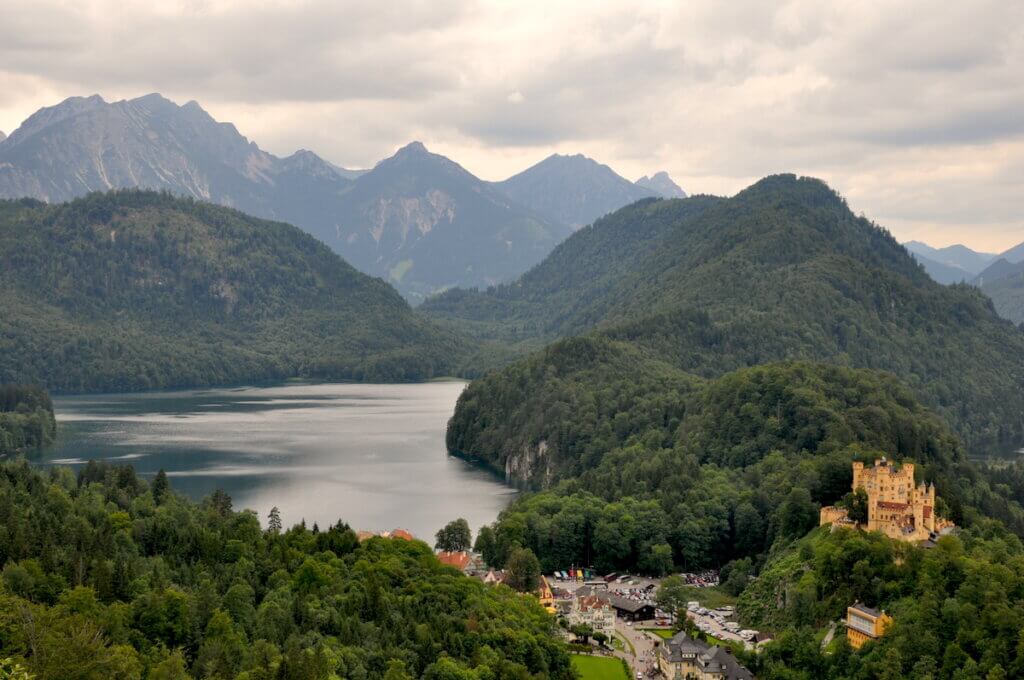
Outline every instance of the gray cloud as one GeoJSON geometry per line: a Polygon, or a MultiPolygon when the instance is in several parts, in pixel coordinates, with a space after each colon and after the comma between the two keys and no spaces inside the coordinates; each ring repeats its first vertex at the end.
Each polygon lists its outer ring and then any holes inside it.
{"type": "Polygon", "coordinates": [[[9,132],[34,110],[68,96],[97,92],[110,99],[158,91],[179,101],[197,99],[214,115],[278,154],[308,147],[341,164],[367,166],[414,137],[488,178],[500,178],[554,151],[588,153],[631,177],[666,168],[691,192],[732,193],[763,174],[785,170],[821,176],[847,195],[853,205],[905,238],[931,239],[939,245],[960,239],[987,249],[1024,241],[1024,5],[990,0],[942,4],[920,0],[828,4],[816,0],[659,3],[450,0],[378,3],[348,1],[260,2],[213,0],[152,7],[101,0],[81,6],[50,0],[9,0],[0,27],[0,128],[9,132]]]}

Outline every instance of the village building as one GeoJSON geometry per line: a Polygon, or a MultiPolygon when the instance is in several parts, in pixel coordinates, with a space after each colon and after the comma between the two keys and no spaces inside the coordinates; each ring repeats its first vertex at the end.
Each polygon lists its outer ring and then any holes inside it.
{"type": "MultiPolygon", "coordinates": [[[[914,486],[914,463],[906,463],[898,467],[883,457],[874,461],[873,467],[867,468],[860,462],[853,462],[853,492],[863,488],[868,500],[868,518],[864,528],[870,531],[878,531],[893,539],[910,542],[926,542],[938,535],[949,531],[954,527],[953,523],[937,515],[935,508],[936,499],[934,484],[927,486],[923,483],[914,486]]],[[[827,506],[820,510],[820,525],[859,526],[849,518],[847,508],[827,506]]]]}
{"type": "Polygon", "coordinates": [[[357,539],[361,542],[368,540],[375,537],[389,538],[413,541],[415,538],[412,533],[402,528],[397,528],[391,531],[374,532],[366,531],[357,531],[357,539]]]}
{"type": "Polygon", "coordinates": [[[868,641],[875,640],[882,636],[894,620],[884,612],[874,609],[860,603],[856,603],[847,609],[846,633],[850,644],[855,649],[859,648],[868,641]]]}
{"type": "Polygon", "coordinates": [[[471,557],[469,553],[465,551],[450,552],[448,551],[440,551],[436,553],[437,558],[441,563],[455,568],[465,573],[471,562],[471,557]]]}
{"type": "Polygon", "coordinates": [[[540,603],[551,615],[556,613],[554,593],[546,577],[542,575],[540,578],[537,594],[540,603]]]}
{"type": "Polygon", "coordinates": [[[579,625],[587,625],[596,633],[601,632],[611,640],[614,632],[615,622],[615,610],[607,596],[592,594],[586,594],[573,599],[566,618],[570,626],[579,625]]]}
{"type": "Polygon", "coordinates": [[[753,674],[739,663],[729,649],[709,644],[690,637],[683,630],[656,648],[657,663],[662,676],[668,680],[753,680],[753,674]]]}
{"type": "Polygon", "coordinates": [[[643,621],[650,620],[655,618],[656,608],[651,602],[632,599],[613,594],[610,597],[611,604],[619,616],[625,620],[632,621],[643,621]]]}
{"type": "Polygon", "coordinates": [[[506,575],[504,570],[489,569],[486,573],[480,576],[481,580],[488,585],[497,585],[504,582],[506,575]]]}

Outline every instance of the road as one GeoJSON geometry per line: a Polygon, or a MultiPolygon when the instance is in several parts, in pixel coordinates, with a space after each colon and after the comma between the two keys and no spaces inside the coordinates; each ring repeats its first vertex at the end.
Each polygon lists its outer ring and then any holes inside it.
{"type": "Polygon", "coordinates": [[[655,639],[652,635],[639,630],[635,626],[628,626],[626,622],[620,618],[616,618],[615,630],[617,635],[627,640],[633,645],[636,655],[631,654],[628,644],[622,653],[616,652],[617,656],[624,659],[629,663],[635,677],[636,673],[640,672],[646,677],[652,667],[656,667],[656,660],[654,655],[655,639]]]}

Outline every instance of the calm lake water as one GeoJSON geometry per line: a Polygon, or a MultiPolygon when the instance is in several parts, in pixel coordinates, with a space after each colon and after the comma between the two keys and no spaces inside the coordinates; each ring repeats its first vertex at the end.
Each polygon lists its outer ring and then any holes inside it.
{"type": "Polygon", "coordinates": [[[356,529],[385,530],[402,527],[427,540],[449,520],[464,516],[474,529],[493,520],[515,495],[515,491],[488,473],[447,455],[444,440],[446,425],[465,382],[438,382],[394,385],[356,384],[323,384],[64,397],[54,399],[59,428],[58,442],[38,462],[79,467],[91,458],[133,465],[142,476],[150,477],[163,467],[174,489],[197,500],[219,487],[231,495],[236,509],[255,509],[265,525],[267,512],[277,505],[286,527],[303,519],[324,527],[341,518],[356,529]]]}

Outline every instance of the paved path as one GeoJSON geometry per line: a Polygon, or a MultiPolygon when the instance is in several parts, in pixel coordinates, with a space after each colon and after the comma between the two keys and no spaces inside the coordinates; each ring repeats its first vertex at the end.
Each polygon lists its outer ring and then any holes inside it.
{"type": "Polygon", "coordinates": [[[618,657],[626,659],[632,669],[634,676],[639,672],[646,676],[652,667],[656,666],[654,654],[655,639],[649,634],[639,630],[635,626],[627,626],[625,621],[617,617],[615,629],[616,634],[630,642],[635,650],[635,657],[631,652],[628,644],[623,652],[615,652],[618,657]]]}
{"type": "Polygon", "coordinates": [[[831,624],[829,629],[821,644],[821,647],[824,648],[831,642],[834,637],[836,630],[837,625],[834,620],[831,624]]]}

